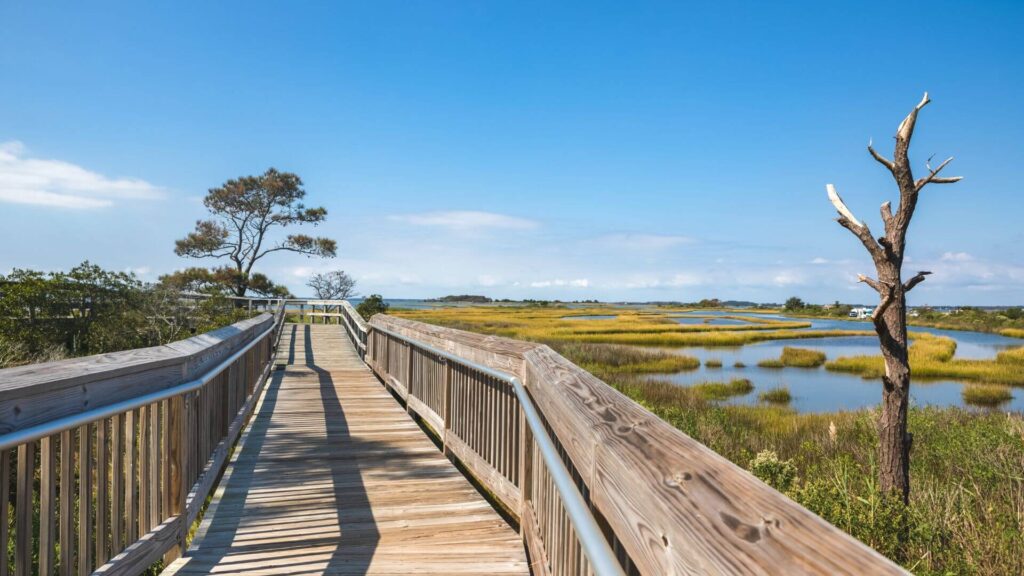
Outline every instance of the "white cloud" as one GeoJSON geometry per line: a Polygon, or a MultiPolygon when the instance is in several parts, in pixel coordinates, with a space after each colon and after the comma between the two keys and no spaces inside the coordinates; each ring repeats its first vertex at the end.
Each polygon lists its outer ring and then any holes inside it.
{"type": "Polygon", "coordinates": [[[829,264],[829,260],[821,257],[816,257],[810,261],[810,264],[817,265],[829,264]]]}
{"type": "Polygon", "coordinates": [[[14,203],[72,209],[96,209],[112,206],[116,200],[137,199],[151,200],[163,197],[161,189],[143,180],[130,178],[110,178],[68,162],[28,157],[24,145],[19,141],[0,143],[0,202],[14,203]]]}
{"type": "Polygon", "coordinates": [[[129,267],[124,270],[124,272],[130,274],[134,274],[137,276],[142,277],[147,275],[151,272],[151,268],[148,266],[141,266],[137,267],[129,267]]]}
{"type": "Polygon", "coordinates": [[[477,281],[479,285],[487,287],[495,286],[499,284],[499,280],[493,276],[487,274],[478,276],[477,281]]]}
{"type": "Polygon", "coordinates": [[[492,229],[513,229],[524,230],[538,227],[539,223],[535,221],[496,213],[479,211],[440,211],[415,214],[408,214],[392,215],[387,218],[393,221],[418,226],[424,226],[445,228],[456,231],[472,231],[492,229]]]}
{"type": "Polygon", "coordinates": [[[585,278],[581,278],[579,279],[572,279],[570,280],[560,279],[536,281],[530,283],[530,287],[536,288],[557,287],[566,287],[585,288],[590,286],[590,280],[585,278]]]}
{"type": "Polygon", "coordinates": [[[603,236],[597,239],[599,243],[619,248],[642,251],[661,250],[694,243],[694,239],[680,235],[651,234],[639,233],[620,233],[603,236]]]}
{"type": "Polygon", "coordinates": [[[965,252],[946,252],[942,254],[941,259],[942,261],[951,262],[966,262],[974,260],[973,256],[965,252]]]}

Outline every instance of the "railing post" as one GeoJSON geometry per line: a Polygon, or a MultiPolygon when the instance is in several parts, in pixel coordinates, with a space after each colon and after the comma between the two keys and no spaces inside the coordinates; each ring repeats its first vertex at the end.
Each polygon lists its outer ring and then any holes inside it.
{"type": "Polygon", "coordinates": [[[451,415],[452,393],[451,387],[452,373],[452,364],[447,358],[441,358],[444,365],[443,388],[443,394],[444,394],[442,419],[443,423],[442,438],[443,453],[448,454],[448,447],[447,447],[449,431],[451,427],[451,415]]]}
{"type": "Polygon", "coordinates": [[[184,553],[186,540],[189,528],[187,524],[186,502],[188,492],[186,468],[187,427],[184,422],[185,418],[185,395],[179,395],[169,400],[168,425],[167,432],[170,438],[168,458],[170,469],[170,480],[169,484],[170,498],[170,506],[169,515],[175,515],[179,518],[178,533],[176,537],[177,545],[171,546],[164,556],[164,564],[169,564],[178,558],[184,553]]]}
{"type": "Polygon", "coordinates": [[[413,410],[408,399],[414,397],[413,390],[413,356],[414,348],[411,343],[406,343],[407,355],[407,369],[405,381],[406,393],[406,403],[407,411],[412,414],[413,410]]]}

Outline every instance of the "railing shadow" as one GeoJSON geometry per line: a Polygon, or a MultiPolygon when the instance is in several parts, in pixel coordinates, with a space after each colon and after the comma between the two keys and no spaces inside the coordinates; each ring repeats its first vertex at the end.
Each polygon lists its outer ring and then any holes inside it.
{"type": "MultiPolygon", "coordinates": [[[[306,364],[275,372],[265,391],[263,402],[254,418],[243,447],[226,482],[224,495],[212,515],[208,529],[197,541],[187,571],[214,571],[229,574],[244,574],[272,565],[287,568],[289,574],[344,573],[367,574],[381,538],[364,482],[359,455],[390,449],[386,444],[355,438],[330,372],[317,365],[309,325],[301,326],[306,364]],[[286,414],[289,397],[310,398],[310,394],[319,394],[323,421],[309,413],[286,414]],[[300,377],[308,369],[316,375],[316,388],[309,386],[284,387],[286,376],[300,377]],[[323,492],[316,487],[329,480],[332,502],[322,502],[323,492]],[[271,417],[279,410],[284,412],[275,423],[271,417]],[[274,462],[288,462],[293,465],[275,467],[274,462]],[[309,466],[295,466],[294,462],[306,462],[309,466]]],[[[295,358],[298,333],[294,332],[288,358],[295,358]]]]}

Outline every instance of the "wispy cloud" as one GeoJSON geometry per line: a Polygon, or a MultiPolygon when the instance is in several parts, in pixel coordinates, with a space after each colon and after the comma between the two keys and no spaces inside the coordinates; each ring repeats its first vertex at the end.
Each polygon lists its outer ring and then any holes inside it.
{"type": "Polygon", "coordinates": [[[479,211],[438,211],[424,213],[392,215],[387,218],[393,221],[416,226],[438,227],[456,231],[476,231],[492,229],[506,229],[521,230],[537,228],[540,223],[536,221],[497,213],[479,211]]]}
{"type": "Polygon", "coordinates": [[[941,259],[942,261],[951,262],[966,262],[974,260],[973,256],[965,252],[946,252],[942,254],[941,259]]]}
{"type": "Polygon", "coordinates": [[[619,233],[602,236],[597,239],[598,243],[614,247],[631,250],[644,251],[662,250],[696,242],[690,237],[680,235],[635,233],[619,233]]]}
{"type": "Polygon", "coordinates": [[[130,178],[110,178],[71,163],[58,160],[32,158],[28,155],[23,143],[16,141],[0,143],[0,202],[35,205],[71,209],[96,209],[112,206],[117,200],[136,199],[150,200],[163,197],[161,189],[143,180],[130,178]]]}
{"type": "Polygon", "coordinates": [[[564,287],[585,288],[590,287],[590,281],[584,278],[570,280],[560,279],[536,281],[530,283],[530,288],[564,287]]]}

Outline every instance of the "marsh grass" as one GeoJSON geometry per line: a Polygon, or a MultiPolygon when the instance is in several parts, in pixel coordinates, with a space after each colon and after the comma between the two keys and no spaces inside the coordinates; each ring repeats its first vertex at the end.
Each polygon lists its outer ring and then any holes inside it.
{"type": "Polygon", "coordinates": [[[978,406],[996,406],[1012,399],[1013,395],[1008,387],[1001,385],[977,384],[970,384],[963,387],[962,392],[963,399],[966,403],[978,406]]]}
{"type": "Polygon", "coordinates": [[[817,367],[823,365],[826,359],[826,354],[822,352],[814,350],[791,347],[783,347],[780,359],[785,366],[790,367],[817,367]]]}
{"type": "MultiPolygon", "coordinates": [[[[740,345],[775,337],[859,335],[848,330],[831,333],[781,329],[749,331],[680,332],[665,315],[675,308],[644,314],[605,307],[571,311],[575,314],[619,314],[617,320],[558,320],[567,310],[523,309],[486,309],[414,311],[400,314],[418,320],[487,333],[546,342],[670,424],[740,466],[748,467],[760,452],[775,451],[780,462],[789,462],[797,471],[785,493],[804,506],[915,573],[925,575],[966,574],[1024,574],[1024,421],[1020,415],[955,408],[910,407],[909,428],[914,435],[910,505],[905,509],[882,496],[877,487],[878,409],[824,413],[799,413],[782,404],[730,405],[711,400],[733,390],[731,383],[710,383],[715,387],[683,387],[639,373],[630,366],[655,366],[663,357],[633,361],[635,348],[604,348],[612,344],[667,345],[740,345]],[[636,333],[573,332],[567,321],[579,325],[616,322],[619,330],[635,327],[636,333]]],[[[965,379],[1001,378],[1013,382],[1023,381],[1024,348],[1001,352],[996,360],[978,361],[954,360],[954,341],[914,333],[911,360],[915,376],[952,372],[965,379]]],[[[884,369],[880,357],[865,356],[835,359],[825,366],[874,377],[884,369]]]]}
{"type": "Polygon", "coordinates": [[[744,368],[747,366],[741,361],[736,361],[733,366],[739,369],[744,368]]]}
{"type": "Polygon", "coordinates": [[[1010,337],[1024,339],[1024,329],[1012,328],[1006,328],[999,331],[1000,334],[1010,337]]]}
{"type": "Polygon", "coordinates": [[[710,368],[721,368],[723,364],[721,360],[714,358],[708,359],[704,362],[705,367],[710,368]]]}
{"type": "Polygon", "coordinates": [[[696,369],[700,366],[700,361],[693,357],[676,354],[661,350],[646,349],[622,345],[561,342],[550,342],[551,347],[576,364],[600,377],[617,374],[664,373],[664,374],[696,369]]]}
{"type": "Polygon", "coordinates": [[[747,395],[755,388],[749,379],[739,378],[730,381],[726,383],[722,382],[707,382],[694,385],[690,387],[702,398],[706,400],[722,400],[737,396],[747,395]]]}
{"type": "MultiPolygon", "coordinates": [[[[956,343],[950,338],[915,332],[910,349],[910,363],[913,376],[928,379],[946,378],[974,382],[1020,386],[1024,385],[1024,348],[1018,348],[999,353],[994,360],[982,360],[954,359],[956,343]]],[[[842,357],[826,363],[826,369],[836,371],[857,374],[865,378],[880,378],[884,373],[884,362],[880,356],[856,356],[842,357]]]]}
{"type": "Polygon", "coordinates": [[[758,397],[760,401],[775,404],[787,404],[791,402],[792,396],[788,387],[783,386],[770,389],[760,393],[758,397]]]}

